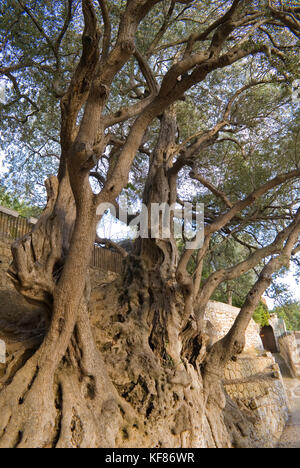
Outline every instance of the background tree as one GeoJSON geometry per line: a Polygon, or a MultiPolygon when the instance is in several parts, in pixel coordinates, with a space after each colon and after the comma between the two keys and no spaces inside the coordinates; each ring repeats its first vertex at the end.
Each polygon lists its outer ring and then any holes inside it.
{"type": "Polygon", "coordinates": [[[274,311],[278,316],[278,317],[283,318],[286,324],[288,330],[293,331],[299,331],[300,327],[300,311],[299,302],[295,302],[291,301],[283,305],[275,308],[274,311]]]}
{"type": "Polygon", "coordinates": [[[20,201],[16,198],[12,198],[12,197],[2,186],[0,189],[0,204],[6,208],[10,208],[18,212],[21,216],[26,217],[39,217],[41,213],[41,211],[38,207],[31,206],[25,202],[21,201],[20,201]]]}
{"type": "Polygon", "coordinates": [[[254,320],[262,327],[270,325],[269,324],[270,314],[268,308],[265,303],[261,301],[259,305],[256,309],[253,315],[254,320]]]}
{"type": "MultiPolygon", "coordinates": [[[[236,0],[223,2],[139,0],[118,1],[36,2],[20,0],[3,2],[3,16],[0,73],[10,85],[6,103],[1,106],[5,141],[11,151],[21,144],[31,161],[34,154],[49,158],[53,152],[59,159],[58,175],[47,180],[48,205],[31,234],[14,245],[10,275],[18,290],[28,299],[43,304],[50,324],[45,336],[32,332],[41,338],[24,358],[7,370],[0,395],[0,446],[68,447],[144,445],[146,439],[150,445],[229,446],[235,443],[224,422],[225,398],[222,386],[222,373],[227,361],[243,350],[245,331],[264,291],[270,286],[273,274],[299,252],[300,215],[297,191],[300,173],[298,164],[296,104],[291,103],[290,84],[298,75],[296,52],[299,46],[299,12],[297,6],[279,7],[276,2],[236,0]],[[119,213],[119,197],[123,189],[146,204],[206,200],[204,245],[196,252],[183,244],[181,253],[173,235],[167,239],[137,239],[132,255],[127,256],[122,284],[110,286],[110,303],[117,294],[119,313],[111,315],[104,301],[102,319],[106,330],[114,330],[115,353],[97,350],[87,310],[89,297],[88,266],[99,218],[96,213],[100,203],[112,203],[119,213]],[[257,280],[252,287],[230,332],[221,340],[213,344],[207,332],[204,313],[208,301],[223,282],[228,284],[258,267],[257,280]],[[220,251],[222,242],[228,249],[232,243],[243,246],[236,258],[216,261],[207,278],[202,278],[203,266],[213,251],[220,251]],[[175,398],[171,385],[180,385],[175,398]],[[287,153],[282,159],[282,136],[287,153]],[[139,388],[145,397],[134,397],[139,388]]],[[[42,166],[42,174],[48,171],[48,165],[42,166]]]]}

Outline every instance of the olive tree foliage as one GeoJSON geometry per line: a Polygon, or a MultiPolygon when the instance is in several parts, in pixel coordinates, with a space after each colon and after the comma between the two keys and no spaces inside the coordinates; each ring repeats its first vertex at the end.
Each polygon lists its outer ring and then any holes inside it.
{"type": "MultiPolygon", "coordinates": [[[[44,180],[57,171],[60,156],[59,139],[59,104],[58,99],[54,97],[54,76],[53,59],[49,53],[49,43],[45,44],[35,23],[30,21],[19,2],[1,2],[1,46],[0,50],[1,64],[1,84],[3,88],[3,100],[0,107],[1,117],[1,150],[5,157],[6,172],[3,184],[18,196],[26,198],[37,205],[42,205],[45,200],[43,193],[44,180]]],[[[57,31],[58,23],[52,19],[61,17],[63,22],[64,5],[58,5],[40,2],[38,16],[39,20],[48,21],[49,32],[57,31]]],[[[72,62],[71,55],[73,51],[73,58],[78,50],[80,39],[74,32],[66,31],[68,39],[65,43],[64,53],[72,62]]],[[[68,66],[64,58],[63,72],[67,73],[68,66]]]]}
{"type": "Polygon", "coordinates": [[[286,303],[281,306],[279,306],[274,309],[274,313],[275,313],[279,316],[277,317],[283,318],[287,326],[287,329],[293,331],[299,331],[300,327],[300,307],[299,302],[289,301],[286,302],[286,303]]]}
{"type": "MultiPolygon", "coordinates": [[[[8,154],[12,180],[24,164],[29,168],[26,176],[30,186],[58,166],[58,174],[46,180],[48,200],[47,206],[33,232],[12,246],[13,260],[9,273],[17,289],[27,298],[43,305],[48,322],[46,335],[36,332],[29,357],[9,367],[0,396],[0,446],[105,446],[124,443],[124,423],[135,429],[136,407],[146,422],[151,417],[160,421],[171,416],[171,405],[163,400],[169,396],[158,390],[145,408],[141,400],[134,403],[129,394],[138,383],[123,387],[115,382],[111,367],[120,365],[118,376],[127,371],[128,380],[137,375],[144,380],[143,388],[159,388],[158,373],[164,374],[166,364],[179,363],[188,380],[193,377],[204,390],[197,394],[197,406],[210,428],[215,446],[230,446],[220,415],[225,405],[221,387],[223,370],[228,360],[243,350],[246,329],[263,293],[271,284],[273,275],[299,253],[300,214],[299,205],[299,156],[297,152],[299,110],[292,98],[291,85],[298,76],[299,26],[299,8],[291,2],[248,0],[219,1],[173,0],[83,1],[46,2],[18,0],[2,2],[2,34],[0,74],[7,86],[6,102],[1,107],[3,148],[8,154]],[[87,311],[89,296],[88,265],[99,219],[98,208],[101,203],[111,203],[120,217],[119,197],[124,190],[130,195],[135,206],[140,199],[149,209],[153,203],[205,202],[204,244],[195,250],[183,241],[179,247],[172,232],[168,239],[137,239],[132,253],[126,257],[120,297],[119,331],[114,339],[120,342],[120,355],[107,367],[96,347],[87,311]],[[205,311],[208,301],[222,284],[229,284],[247,274],[256,274],[235,323],[225,338],[213,343],[207,333],[205,311]],[[148,358],[147,371],[142,368],[142,354],[148,358]],[[236,253],[233,257],[221,255],[225,249],[236,253]]],[[[190,445],[202,444],[206,434],[191,435],[190,445]]],[[[174,430],[170,428],[169,443],[178,444],[174,430]]],[[[177,405],[194,396],[186,391],[177,405]]]]}

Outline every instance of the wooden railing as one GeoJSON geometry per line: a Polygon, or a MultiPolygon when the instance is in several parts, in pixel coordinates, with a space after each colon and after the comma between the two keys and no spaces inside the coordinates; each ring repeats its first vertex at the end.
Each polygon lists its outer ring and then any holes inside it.
{"type": "MultiPolygon", "coordinates": [[[[29,219],[19,216],[18,213],[0,206],[0,237],[13,241],[20,239],[30,232],[37,220],[33,218],[29,219]]],[[[106,271],[110,271],[119,274],[122,272],[123,264],[123,257],[118,253],[94,244],[91,262],[91,267],[97,268],[106,271]]]]}
{"type": "Polygon", "coordinates": [[[100,269],[104,271],[109,271],[121,274],[123,267],[123,259],[122,255],[116,252],[111,251],[108,249],[97,246],[99,245],[94,245],[91,262],[92,267],[100,269]]]}
{"type": "Polygon", "coordinates": [[[25,218],[18,216],[18,217],[8,213],[8,209],[6,214],[1,207],[0,209],[0,230],[1,236],[12,240],[16,240],[23,237],[29,232],[30,232],[33,226],[33,223],[31,223],[25,218]]]}

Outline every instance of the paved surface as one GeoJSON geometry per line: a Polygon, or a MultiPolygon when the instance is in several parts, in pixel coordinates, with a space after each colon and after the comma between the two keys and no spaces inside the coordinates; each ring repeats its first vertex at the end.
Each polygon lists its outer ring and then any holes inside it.
{"type": "Polygon", "coordinates": [[[284,361],[280,355],[274,355],[275,358],[280,367],[283,379],[288,396],[290,404],[290,417],[279,443],[278,448],[300,448],[300,380],[291,377],[289,370],[284,361]]]}

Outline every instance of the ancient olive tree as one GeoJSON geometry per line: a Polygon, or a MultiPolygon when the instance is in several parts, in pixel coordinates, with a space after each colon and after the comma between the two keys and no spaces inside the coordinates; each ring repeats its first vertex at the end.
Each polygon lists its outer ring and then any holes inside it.
{"type": "Polygon", "coordinates": [[[259,300],[272,281],[272,275],[299,252],[300,217],[296,192],[300,174],[295,146],[296,130],[285,136],[290,139],[285,163],[280,156],[280,114],[290,121],[295,110],[288,91],[297,74],[295,55],[299,46],[299,7],[278,7],[277,2],[238,0],[222,2],[159,0],[37,2],[7,0],[3,6],[3,33],[0,74],[10,85],[7,102],[0,107],[8,134],[9,123],[23,135],[20,145],[27,139],[20,129],[30,127],[31,152],[44,153],[35,140],[42,135],[48,153],[60,149],[58,174],[47,179],[48,204],[32,233],[13,245],[13,261],[9,273],[21,295],[45,307],[46,334],[34,329],[30,348],[10,365],[2,381],[0,397],[0,447],[44,447],[167,446],[230,446],[239,444],[237,431],[229,432],[224,419],[226,401],[222,387],[222,372],[227,361],[243,350],[245,331],[259,300]],[[124,274],[117,286],[111,285],[109,301],[102,302],[102,335],[97,348],[88,312],[89,294],[88,267],[98,224],[98,205],[110,203],[120,215],[119,196],[135,176],[138,165],[148,172],[139,180],[143,205],[183,203],[182,196],[189,201],[210,201],[205,208],[204,244],[196,250],[177,242],[172,230],[168,239],[139,238],[124,262],[124,274]],[[218,286],[254,270],[259,265],[258,276],[231,331],[220,341],[212,342],[204,315],[206,305],[218,286]],[[245,248],[238,263],[213,270],[208,278],[203,278],[203,265],[215,244],[232,240],[245,248]],[[116,298],[120,313],[111,313],[108,303],[116,298]],[[111,347],[102,347],[109,337],[111,347]]]}

